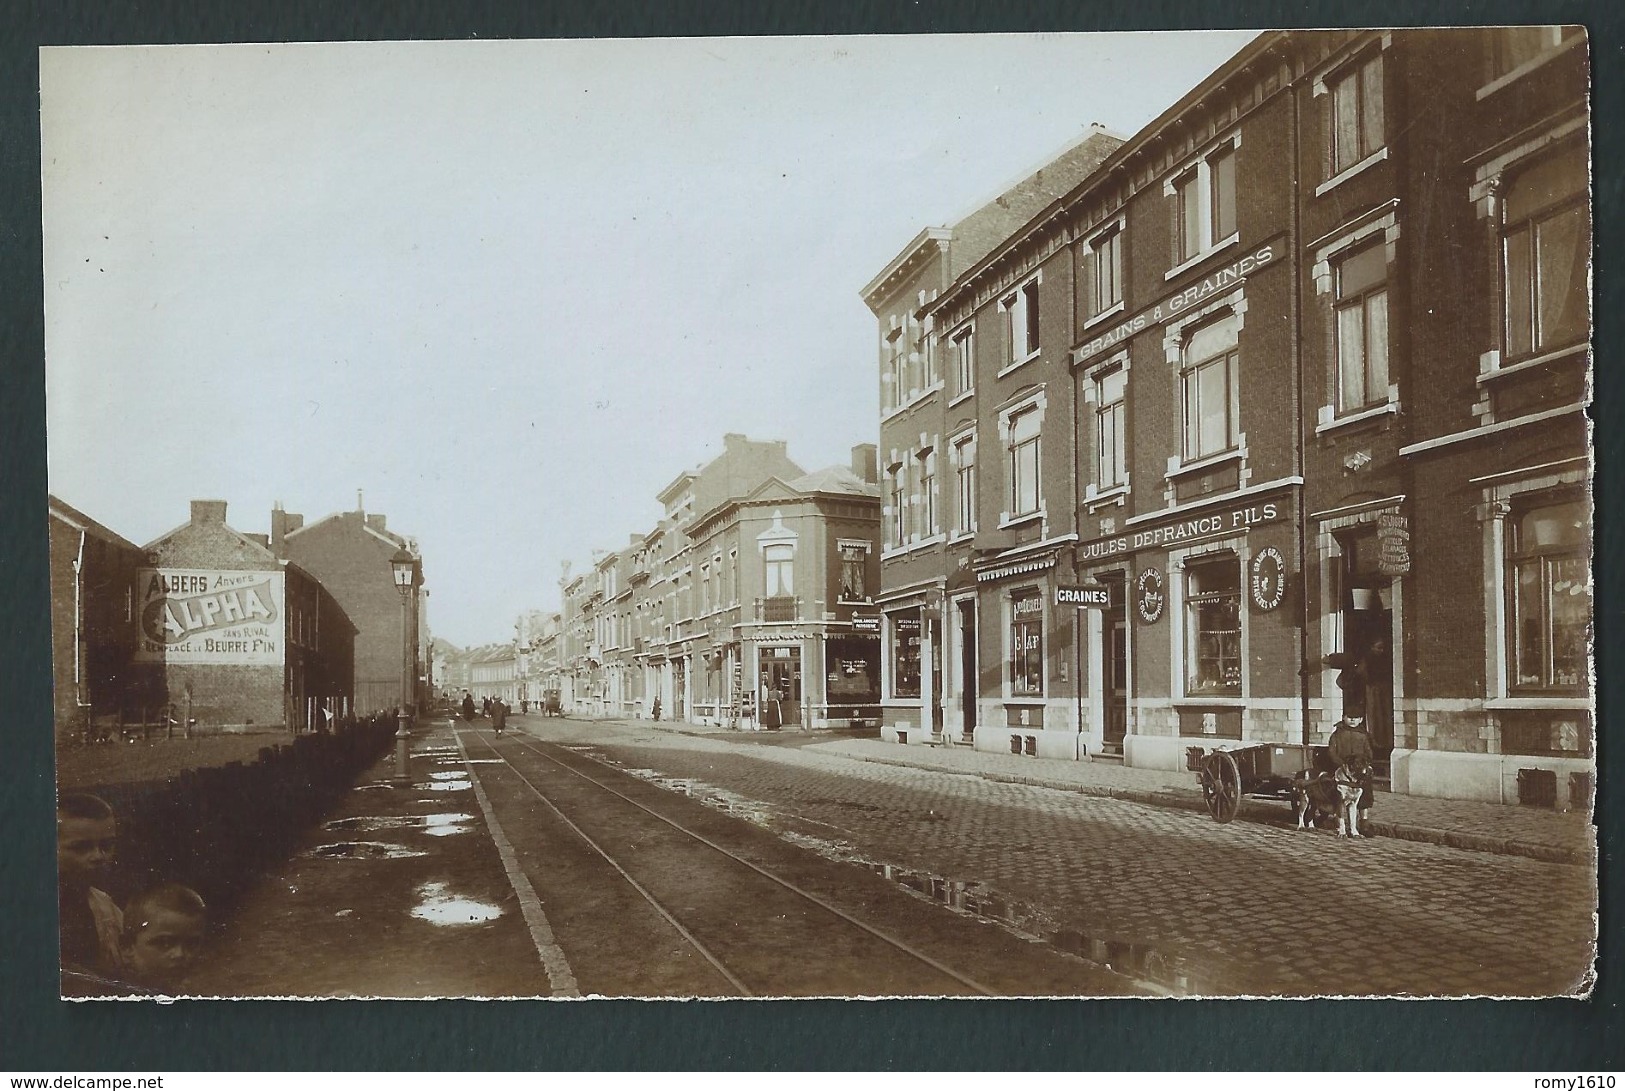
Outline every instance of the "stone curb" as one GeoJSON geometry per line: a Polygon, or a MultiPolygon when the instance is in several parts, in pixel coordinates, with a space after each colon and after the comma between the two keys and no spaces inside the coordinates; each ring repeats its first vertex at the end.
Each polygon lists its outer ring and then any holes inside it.
{"type": "MultiPolygon", "coordinates": [[[[1559,846],[1452,830],[1447,830],[1367,819],[1366,828],[1376,836],[1433,844],[1465,850],[1523,857],[1557,864],[1582,865],[1590,864],[1590,855],[1559,846]]],[[[974,776],[990,781],[1043,787],[1090,796],[1108,798],[1154,806],[1205,812],[1205,804],[1197,793],[1190,793],[1096,786],[988,771],[967,771],[888,758],[841,755],[850,759],[897,767],[974,776]]],[[[1273,819],[1262,811],[1245,803],[1236,818],[1265,824],[1273,819]]]]}
{"type": "MultiPolygon", "coordinates": [[[[1475,833],[1367,819],[1366,828],[1376,836],[1444,846],[1462,850],[1523,857],[1545,862],[1569,865],[1590,865],[1591,854],[1559,846],[1475,833]]],[[[1098,786],[993,771],[961,770],[891,758],[859,756],[824,750],[846,759],[896,767],[979,777],[987,781],[1049,788],[1088,796],[1205,813],[1206,807],[1198,793],[1098,786]]],[[[685,729],[673,723],[657,724],[651,721],[647,726],[697,737],[733,734],[725,729],[685,729]]],[[[1245,801],[1236,818],[1265,824],[1279,817],[1245,801]]]]}

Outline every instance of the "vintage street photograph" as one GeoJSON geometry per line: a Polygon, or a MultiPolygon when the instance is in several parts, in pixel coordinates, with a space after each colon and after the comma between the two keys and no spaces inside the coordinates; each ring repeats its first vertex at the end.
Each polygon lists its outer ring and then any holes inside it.
{"type": "Polygon", "coordinates": [[[60,982],[62,998],[1586,997],[1595,985],[1598,936],[1592,494],[1592,43],[1581,26],[48,47],[38,51],[60,982]]]}

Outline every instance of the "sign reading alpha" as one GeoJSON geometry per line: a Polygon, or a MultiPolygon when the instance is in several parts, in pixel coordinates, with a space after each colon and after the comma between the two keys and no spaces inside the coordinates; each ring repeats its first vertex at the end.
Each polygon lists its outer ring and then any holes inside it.
{"type": "Polygon", "coordinates": [[[135,655],[136,661],[205,664],[280,665],[283,661],[284,637],[284,574],[280,572],[173,569],[142,569],[138,573],[140,637],[135,655]]]}

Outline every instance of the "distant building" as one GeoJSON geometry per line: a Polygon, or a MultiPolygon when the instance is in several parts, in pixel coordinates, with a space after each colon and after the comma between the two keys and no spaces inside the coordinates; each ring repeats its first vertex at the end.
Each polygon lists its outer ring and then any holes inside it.
{"type": "Polygon", "coordinates": [[[94,723],[99,732],[115,722],[161,722],[165,715],[161,674],[151,662],[136,662],[141,627],[135,597],[139,571],[147,565],[143,549],[52,495],[48,506],[49,551],[52,619],[55,726],[58,739],[81,738],[94,723]]]}
{"type": "Polygon", "coordinates": [[[355,700],[361,710],[394,708],[400,700],[403,665],[407,644],[414,650],[411,672],[417,701],[428,691],[429,643],[421,556],[416,541],[388,530],[385,515],[358,510],[333,514],[307,525],[302,515],[286,512],[279,506],[271,512],[270,548],[277,556],[290,560],[317,577],[341,604],[357,628],[355,700]],[[415,589],[404,610],[400,592],[395,586],[391,558],[403,548],[418,560],[415,589]]]}
{"type": "Polygon", "coordinates": [[[193,500],[190,520],[144,546],[145,566],[137,571],[133,602],[141,633],[133,660],[158,670],[166,701],[186,711],[205,729],[264,729],[311,730],[353,710],[355,627],[333,595],[311,574],[297,564],[279,559],[264,543],[227,526],[225,501],[193,500]]]}
{"type": "Polygon", "coordinates": [[[470,690],[477,703],[485,698],[499,699],[517,709],[519,683],[517,672],[518,655],[514,645],[498,643],[476,648],[469,654],[470,690]]]}

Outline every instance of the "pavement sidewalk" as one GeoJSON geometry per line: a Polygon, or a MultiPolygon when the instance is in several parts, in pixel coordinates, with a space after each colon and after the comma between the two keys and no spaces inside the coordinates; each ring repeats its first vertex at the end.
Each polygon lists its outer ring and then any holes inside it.
{"type": "MultiPolygon", "coordinates": [[[[988,780],[1033,785],[1163,807],[1206,811],[1194,774],[1127,767],[1112,761],[1066,761],[978,751],[965,746],[902,745],[873,738],[854,738],[811,732],[819,740],[804,744],[810,749],[859,761],[977,776],[988,780]]],[[[1569,864],[1590,864],[1596,857],[1596,835],[1589,813],[1559,812],[1540,808],[1382,793],[1361,828],[1374,835],[1569,864]]],[[[761,734],[676,722],[639,721],[639,726],[746,742],[764,740],[761,734]]],[[[1279,823],[1289,815],[1283,804],[1245,798],[1237,820],[1279,823]]]]}

